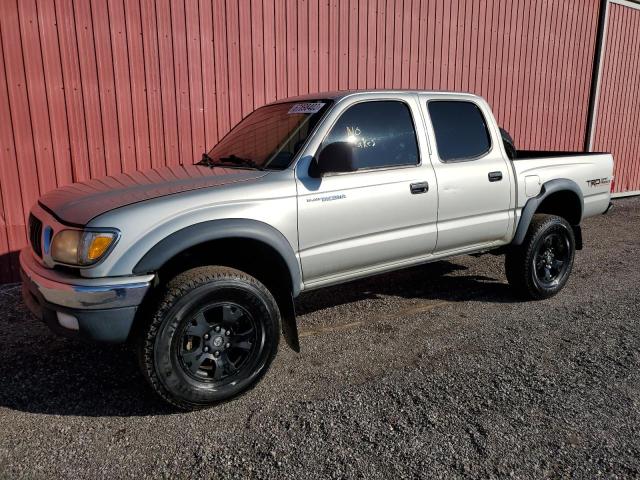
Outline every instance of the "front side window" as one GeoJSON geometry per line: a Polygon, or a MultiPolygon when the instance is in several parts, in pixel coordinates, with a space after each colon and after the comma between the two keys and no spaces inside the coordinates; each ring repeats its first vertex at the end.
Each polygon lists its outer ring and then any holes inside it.
{"type": "Polygon", "coordinates": [[[398,101],[370,101],[356,104],[348,108],[341,116],[323,142],[321,149],[330,143],[339,142],[348,142],[354,144],[354,166],[356,170],[409,165],[415,165],[419,163],[419,154],[414,125],[409,108],[405,103],[398,101]]]}
{"type": "Polygon", "coordinates": [[[213,148],[207,153],[206,163],[210,165],[233,166],[244,168],[274,169],[279,170],[289,166],[332,102],[327,100],[314,100],[306,102],[288,102],[264,106],[258,109],[245,118],[213,148]]]}
{"type": "Polygon", "coordinates": [[[452,161],[471,160],[482,156],[490,150],[491,142],[486,122],[478,106],[472,102],[462,101],[428,101],[428,108],[433,126],[439,156],[442,161],[452,161]]]}

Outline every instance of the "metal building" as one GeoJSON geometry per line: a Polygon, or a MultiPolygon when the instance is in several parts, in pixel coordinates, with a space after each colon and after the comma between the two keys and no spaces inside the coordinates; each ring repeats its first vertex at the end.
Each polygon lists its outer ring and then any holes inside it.
{"type": "Polygon", "coordinates": [[[466,90],[487,97],[499,121],[524,149],[580,150],[585,149],[613,151],[616,161],[615,193],[640,193],[640,140],[636,124],[640,116],[640,4],[626,0],[65,0],[1,0],[0,5],[0,144],[3,156],[0,167],[0,281],[17,281],[17,251],[27,243],[25,221],[31,206],[43,192],[78,180],[170,164],[193,163],[240,119],[259,106],[274,99],[317,91],[360,88],[404,88],[466,90]]]}

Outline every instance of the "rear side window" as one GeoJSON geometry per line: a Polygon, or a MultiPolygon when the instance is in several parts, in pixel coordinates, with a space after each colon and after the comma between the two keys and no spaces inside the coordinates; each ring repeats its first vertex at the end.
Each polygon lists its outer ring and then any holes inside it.
{"type": "Polygon", "coordinates": [[[444,161],[450,161],[471,160],[479,157],[490,151],[491,143],[486,122],[478,106],[471,102],[461,101],[429,101],[428,108],[434,130],[439,157],[444,161]]]}
{"type": "Polygon", "coordinates": [[[370,101],[356,104],[348,108],[341,116],[325,139],[321,148],[333,142],[350,142],[356,146],[355,165],[357,170],[397,166],[414,165],[419,164],[419,156],[415,130],[411,114],[407,105],[399,101],[370,101]]]}

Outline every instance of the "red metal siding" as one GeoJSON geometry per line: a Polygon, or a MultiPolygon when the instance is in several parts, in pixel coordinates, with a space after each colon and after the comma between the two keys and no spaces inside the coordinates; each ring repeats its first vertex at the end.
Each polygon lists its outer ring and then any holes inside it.
{"type": "MultiPolygon", "coordinates": [[[[32,204],[47,190],[78,180],[163,165],[190,164],[252,109],[278,98],[315,91],[351,88],[405,88],[466,90],[483,95],[490,102],[501,124],[510,131],[521,148],[581,149],[584,140],[599,0],[572,1],[436,0],[152,0],[3,0],[0,4],[0,113],[0,139],[3,157],[0,167],[0,281],[17,280],[15,254],[26,242],[25,219],[32,204]]],[[[637,164],[631,162],[632,145],[626,150],[613,146],[619,137],[637,141],[627,126],[616,129],[616,136],[600,128],[597,140],[620,156],[619,179],[638,177],[637,164]]],[[[610,28],[609,35],[619,35],[607,45],[631,48],[640,26],[635,17],[624,29],[610,28]]],[[[619,97],[602,99],[599,121],[631,107],[619,97]]],[[[638,65],[618,59],[614,73],[624,65],[632,79],[638,79],[638,65]]],[[[636,88],[627,85],[627,94],[637,100],[636,88]]]]}
{"type": "Polygon", "coordinates": [[[594,151],[612,151],[615,161],[615,177],[614,192],[619,193],[640,190],[640,139],[637,122],[640,110],[640,25],[640,10],[617,4],[609,4],[609,10],[601,77],[593,146],[594,151]]]}

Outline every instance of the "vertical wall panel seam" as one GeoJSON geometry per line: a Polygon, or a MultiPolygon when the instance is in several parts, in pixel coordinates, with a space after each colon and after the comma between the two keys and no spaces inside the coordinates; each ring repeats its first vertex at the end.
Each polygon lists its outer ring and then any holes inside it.
{"type": "Polygon", "coordinates": [[[138,150],[138,145],[136,140],[138,127],[135,113],[134,115],[133,94],[133,85],[131,73],[131,59],[129,49],[129,37],[128,27],[130,19],[128,19],[127,10],[124,3],[127,0],[123,0],[124,32],[126,51],[127,67],[129,86],[130,106],[131,116],[133,127],[133,140],[134,154],[136,169],[140,170],[140,156],[138,150]]]}
{"type": "MultiPolygon", "coordinates": [[[[625,164],[623,173],[624,177],[624,186],[626,190],[630,190],[634,187],[631,184],[631,178],[633,170],[633,165],[630,159],[630,155],[627,155],[629,142],[626,135],[628,131],[630,115],[627,114],[630,106],[634,98],[633,93],[637,91],[637,76],[629,75],[628,80],[624,82],[624,89],[622,105],[622,109],[625,114],[620,126],[618,135],[616,137],[616,145],[620,145],[619,151],[621,156],[625,159],[625,164]]],[[[628,59],[630,60],[624,64],[628,73],[632,73],[634,65],[632,62],[636,58],[637,50],[637,42],[631,42],[629,45],[629,40],[634,34],[635,19],[633,14],[630,12],[625,16],[628,22],[624,37],[624,48],[629,54],[628,59]]]]}
{"type": "MultiPolygon", "coordinates": [[[[189,101],[188,103],[189,107],[189,116],[191,148],[192,156],[191,161],[187,164],[191,164],[195,163],[196,158],[193,158],[194,146],[197,144],[196,139],[197,133],[193,131],[195,130],[192,120],[192,111],[194,107],[191,97],[192,83],[191,74],[191,62],[189,52],[190,51],[189,44],[189,30],[187,27],[187,13],[186,0],[183,2],[184,8],[184,19],[185,27],[184,31],[186,51],[187,73],[187,89],[189,101]]],[[[200,37],[199,8],[199,2],[196,0],[197,14],[198,20],[197,25],[198,37],[200,37]]],[[[200,52],[199,65],[200,63],[200,72],[202,69],[202,60],[201,58],[202,52],[200,52]]],[[[202,108],[203,121],[204,122],[204,108],[202,108]]],[[[195,107],[203,107],[203,105],[199,105],[195,107]]],[[[204,103],[204,94],[202,100],[204,103]]],[[[204,123],[203,124],[203,130],[204,128],[204,123]]]]}
{"type": "Polygon", "coordinates": [[[177,161],[178,165],[182,163],[181,155],[180,128],[178,94],[178,82],[176,74],[175,55],[173,28],[173,0],[169,0],[169,13],[168,17],[169,21],[169,30],[170,34],[168,36],[171,46],[171,64],[172,62],[174,92],[173,101],[176,113],[175,119],[176,123],[176,127],[175,131],[176,135],[176,141],[177,161]]]}
{"type": "MultiPolygon", "coordinates": [[[[31,108],[31,102],[28,85],[28,78],[24,54],[23,33],[20,18],[20,9],[16,1],[16,13],[18,17],[17,28],[18,28],[20,43],[20,53],[22,60],[22,69],[25,81],[24,89],[27,102],[26,110],[29,115],[29,124],[33,136],[34,130],[31,108]]],[[[36,174],[39,193],[41,195],[43,194],[39,169],[38,161],[34,161],[34,165],[36,174]]],[[[37,155],[34,139],[30,138],[33,154],[37,155]]],[[[25,211],[25,217],[27,214],[25,211]]]]}
{"type": "MultiPolygon", "coordinates": [[[[510,37],[511,31],[511,27],[510,20],[511,16],[510,9],[513,5],[513,2],[508,2],[504,7],[504,14],[502,17],[502,24],[500,28],[501,36],[501,40],[499,45],[501,58],[499,63],[500,73],[499,80],[500,78],[499,87],[497,93],[497,108],[500,115],[500,122],[504,123],[506,116],[506,94],[509,72],[507,67],[512,46],[510,37]]],[[[503,1],[500,5],[504,5],[503,1]]]]}
{"type": "MultiPolygon", "coordinates": [[[[609,55],[605,50],[606,63],[606,70],[603,76],[604,81],[602,86],[609,87],[614,78],[613,72],[615,72],[615,58],[617,51],[615,43],[615,34],[617,25],[613,24],[608,26],[607,31],[607,42],[606,49],[612,51],[609,55]]],[[[607,116],[598,115],[598,122],[601,122],[606,125],[609,114],[609,104],[613,93],[611,88],[603,88],[603,100],[601,109],[603,114],[607,116]]],[[[600,141],[604,146],[607,142],[608,129],[603,128],[600,137],[600,141]]],[[[612,17],[613,6],[610,4],[609,12],[609,16],[612,17]]]]}
{"type": "MultiPolygon", "coordinates": [[[[627,26],[626,21],[628,17],[621,19],[618,18],[619,8],[616,4],[616,17],[619,25],[617,41],[618,59],[615,70],[616,86],[614,90],[615,94],[612,103],[614,110],[613,112],[615,121],[611,122],[609,128],[611,132],[610,135],[608,145],[614,142],[618,135],[620,130],[620,123],[619,118],[621,115],[620,108],[621,100],[623,96],[624,85],[620,86],[621,79],[619,74],[625,62],[624,41],[625,35],[627,31],[627,26]]],[[[618,186],[624,188],[626,164],[626,158],[619,156],[619,167],[618,171],[621,177],[621,181],[618,186]]]]}
{"type": "MultiPolygon", "coordinates": [[[[45,84],[44,87],[44,94],[46,106],[46,112],[48,120],[48,125],[49,135],[51,139],[51,155],[53,160],[55,180],[56,186],[60,186],[59,173],[57,168],[55,168],[56,163],[56,153],[53,144],[53,132],[51,118],[51,113],[49,107],[49,95],[45,84]]],[[[43,50],[42,45],[41,31],[37,22],[36,23],[38,31],[38,47],[42,55],[43,50]]],[[[45,75],[44,57],[41,64],[42,66],[42,77],[46,83],[47,76],[45,75]]],[[[38,2],[34,1],[36,16],[36,21],[38,17],[38,2]]]]}
{"type": "MultiPolygon", "coordinates": [[[[633,175],[631,179],[632,190],[640,189],[640,162],[636,153],[636,160],[633,175]]],[[[633,137],[630,146],[631,152],[640,152],[640,142],[637,135],[633,137]]],[[[634,66],[633,64],[636,79],[640,78],[640,63],[636,54],[634,57],[634,66]]],[[[637,11],[634,13],[635,17],[636,28],[633,30],[636,32],[640,31],[640,15],[637,11]]],[[[635,95],[635,101],[633,104],[636,108],[640,108],[640,94],[637,88],[634,93],[635,95]]],[[[636,42],[636,44],[640,50],[640,42],[636,42]]]]}
{"type": "MultiPolygon", "coordinates": [[[[619,150],[621,155],[625,160],[624,173],[624,188],[628,191],[632,189],[631,180],[631,176],[633,169],[633,165],[630,157],[627,153],[628,147],[627,128],[630,115],[627,115],[631,103],[633,98],[631,94],[635,89],[637,77],[630,75],[625,83],[625,92],[622,104],[622,109],[625,114],[620,126],[618,135],[616,137],[616,144],[620,146],[619,150]]],[[[633,11],[629,11],[625,16],[628,22],[624,37],[624,48],[629,53],[628,60],[624,65],[626,68],[626,73],[632,73],[633,67],[633,61],[636,51],[634,43],[630,44],[629,40],[634,34],[634,20],[633,11]]]]}
{"type": "Polygon", "coordinates": [[[186,0],[182,0],[183,12],[184,35],[185,55],[186,68],[185,70],[187,82],[186,83],[186,87],[189,110],[188,114],[189,134],[187,137],[188,141],[187,150],[189,153],[189,157],[191,157],[191,161],[181,158],[181,165],[185,165],[185,160],[190,164],[194,164],[193,153],[193,140],[194,134],[193,132],[194,128],[192,120],[191,107],[192,109],[191,94],[191,84],[190,65],[189,46],[187,22],[187,15],[186,0]]]}
{"type": "MultiPolygon", "coordinates": [[[[570,97],[575,104],[572,114],[569,121],[569,125],[581,124],[581,131],[575,137],[574,142],[571,147],[574,150],[581,150],[584,138],[586,127],[586,115],[583,114],[582,108],[584,104],[581,100],[583,99],[588,102],[588,93],[585,98],[585,85],[586,83],[584,67],[586,61],[587,55],[580,52],[580,56],[576,59],[575,70],[575,88],[572,88],[571,81],[569,84],[572,91],[570,91],[570,97]]],[[[577,44],[589,48],[590,53],[589,58],[595,56],[595,51],[590,51],[591,44],[587,24],[591,20],[593,13],[593,1],[591,1],[586,9],[579,9],[577,14],[579,17],[576,23],[576,27],[578,39],[577,44]]]]}
{"type": "Polygon", "coordinates": [[[570,57],[566,59],[567,64],[571,66],[564,84],[570,104],[572,107],[565,118],[565,135],[564,137],[565,147],[575,151],[580,149],[580,143],[584,136],[584,132],[585,120],[584,116],[579,116],[581,106],[587,99],[583,98],[584,94],[581,82],[582,78],[580,65],[582,60],[589,53],[590,57],[594,54],[589,49],[589,45],[586,40],[582,21],[585,17],[590,15],[590,5],[583,9],[577,9],[573,8],[571,16],[573,17],[571,32],[567,44],[569,45],[570,57]],[[572,44],[572,38],[578,38],[580,43],[583,47],[580,52],[575,52],[575,45],[572,44]]]}
{"type": "Polygon", "coordinates": [[[601,46],[602,50],[602,56],[600,64],[600,70],[597,75],[597,80],[595,100],[592,115],[593,120],[592,131],[592,136],[593,145],[589,148],[594,147],[596,143],[600,144],[603,138],[603,135],[598,127],[601,120],[602,114],[605,110],[605,104],[608,97],[607,92],[602,88],[608,81],[606,74],[611,69],[611,55],[607,55],[607,44],[611,42],[611,35],[613,30],[612,26],[608,25],[610,12],[609,4],[608,0],[604,0],[606,7],[606,20],[603,25],[604,31],[603,42],[601,46]]]}
{"type": "Polygon", "coordinates": [[[149,164],[152,168],[154,163],[151,158],[154,150],[152,146],[151,130],[149,106],[150,103],[149,98],[149,86],[147,83],[147,56],[145,53],[144,31],[142,19],[142,9],[141,0],[137,0],[138,6],[138,10],[140,13],[140,20],[139,24],[140,32],[140,40],[142,47],[142,64],[144,83],[144,94],[147,117],[147,132],[149,151],[144,153],[149,156],[149,164]]]}
{"type": "MultiPolygon", "coordinates": [[[[616,61],[614,70],[615,88],[613,88],[613,95],[611,100],[610,121],[607,126],[608,134],[606,145],[609,145],[614,142],[618,132],[619,103],[621,89],[619,85],[621,80],[619,75],[624,59],[624,52],[622,52],[623,40],[625,32],[625,27],[624,20],[617,19],[616,44],[616,61]]],[[[623,174],[626,163],[625,157],[618,157],[618,167],[617,171],[621,180],[617,183],[618,190],[623,189],[625,179],[623,174]]],[[[616,19],[618,11],[618,5],[614,5],[616,12],[616,19]]]]}
{"type": "Polygon", "coordinates": [[[561,89],[568,73],[569,68],[568,61],[565,57],[567,53],[567,31],[571,36],[571,26],[573,22],[569,8],[569,4],[565,4],[563,11],[563,19],[560,23],[558,29],[558,34],[561,36],[559,48],[559,64],[560,75],[554,75],[555,79],[553,86],[553,105],[562,106],[556,119],[558,135],[554,135],[552,146],[554,150],[559,150],[561,145],[566,141],[565,136],[567,132],[566,118],[569,110],[573,109],[573,105],[568,102],[567,92],[561,89]],[[564,30],[565,34],[561,34],[564,30]]]}
{"type": "Polygon", "coordinates": [[[536,94],[538,105],[536,120],[536,148],[544,149],[545,145],[544,144],[545,132],[543,128],[545,125],[545,102],[546,94],[547,72],[546,66],[548,65],[549,60],[547,46],[548,48],[549,32],[551,25],[547,16],[548,10],[548,5],[544,17],[544,29],[542,39],[541,51],[539,51],[540,67],[541,73],[540,80],[538,84],[539,88],[537,95],[536,94]]]}
{"type": "MultiPolygon", "coordinates": [[[[226,66],[227,98],[228,113],[229,127],[229,132],[233,127],[229,119],[231,118],[231,89],[230,87],[231,83],[231,79],[229,73],[229,67],[230,63],[229,58],[229,47],[228,49],[229,41],[228,16],[227,2],[223,1],[222,3],[224,6],[225,12],[223,17],[224,19],[225,41],[226,62],[227,68],[226,66]]],[[[277,75],[276,80],[277,82],[277,75]]]]}
{"type": "Polygon", "coordinates": [[[595,139],[595,132],[597,120],[597,114],[601,76],[605,59],[605,52],[607,32],[607,18],[609,5],[608,0],[600,0],[599,4],[596,28],[595,52],[595,56],[591,73],[591,84],[589,100],[587,108],[587,132],[585,136],[585,150],[588,151],[592,150],[595,139]]]}
{"type": "Polygon", "coordinates": [[[597,72],[596,68],[600,65],[596,65],[596,59],[599,54],[599,46],[598,29],[600,16],[606,12],[606,5],[603,12],[602,6],[599,0],[594,0],[595,9],[592,5],[592,14],[590,18],[595,18],[595,26],[592,28],[588,21],[585,28],[588,33],[588,37],[593,49],[593,54],[589,58],[585,59],[583,70],[583,75],[586,77],[584,87],[587,100],[584,106],[585,130],[585,134],[583,140],[583,150],[588,151],[590,142],[590,130],[591,124],[590,111],[592,94],[592,90],[595,86],[597,72]]]}
{"type": "MultiPolygon", "coordinates": [[[[2,59],[4,68],[5,80],[5,84],[7,87],[7,104],[12,133],[12,137],[13,141],[16,163],[18,162],[18,154],[16,132],[14,116],[10,104],[9,81],[7,62],[1,24],[0,22],[0,46],[2,49],[2,59]]],[[[20,200],[22,205],[22,216],[23,223],[28,215],[29,204],[28,206],[28,200],[24,198],[25,193],[22,188],[21,175],[20,169],[16,167],[17,178],[21,194],[20,200]]],[[[25,234],[26,232],[26,223],[25,225],[25,234]]]]}
{"type": "MultiPolygon", "coordinates": [[[[626,77],[623,85],[621,94],[622,100],[619,102],[617,110],[623,113],[622,121],[618,123],[618,129],[614,136],[616,145],[621,147],[614,149],[620,158],[624,159],[622,174],[623,181],[622,185],[625,190],[629,190],[629,181],[631,166],[626,153],[626,140],[627,122],[628,118],[627,111],[631,97],[630,93],[635,85],[635,79],[626,77]]],[[[624,17],[629,23],[624,27],[623,44],[623,49],[628,53],[628,60],[634,59],[635,50],[634,43],[630,45],[626,42],[632,32],[632,26],[633,20],[631,14],[624,17]]],[[[629,69],[631,65],[629,60],[622,65],[629,69]]],[[[630,71],[628,69],[624,74],[630,71]]]]}
{"type": "MultiPolygon", "coordinates": [[[[71,134],[69,126],[69,111],[67,99],[67,93],[64,69],[61,64],[60,70],[62,81],[62,89],[64,102],[66,125],[66,131],[68,142],[68,150],[71,178],[72,182],[77,181],[77,176],[76,169],[71,148],[71,134]]],[[[56,37],[58,44],[58,50],[60,53],[60,60],[62,64],[62,49],[60,43],[59,25],[57,9],[55,7],[55,1],[53,7],[53,12],[56,30],[56,37]]]]}
{"type": "MultiPolygon", "coordinates": [[[[12,134],[11,136],[13,143],[13,151],[17,163],[16,134],[16,130],[14,124],[13,114],[10,107],[10,102],[8,89],[9,87],[9,79],[7,73],[7,66],[4,43],[2,32],[2,26],[0,23],[0,53],[2,54],[2,58],[5,81],[5,85],[7,86],[7,101],[9,120],[11,127],[12,134]]],[[[25,205],[24,193],[21,188],[21,195],[20,199],[21,209],[21,216],[23,220],[28,214],[28,206],[25,205]]],[[[20,172],[16,165],[16,173],[18,177],[18,184],[21,185],[20,178],[20,172]]],[[[3,199],[3,205],[8,205],[8,199],[3,199]]],[[[4,195],[4,189],[0,189],[0,195],[4,195]]],[[[6,216],[3,211],[3,217],[6,218],[6,216]]],[[[6,222],[8,229],[8,223],[6,222]]],[[[8,232],[7,235],[9,237],[8,232]]],[[[24,235],[25,239],[26,235],[24,235]]]]}
{"type": "MultiPolygon", "coordinates": [[[[252,3],[249,1],[247,1],[249,12],[249,33],[250,37],[249,44],[249,48],[253,53],[253,31],[251,23],[252,23],[253,19],[252,3]]],[[[252,58],[251,65],[251,82],[252,88],[255,83],[254,74],[254,67],[255,63],[252,58]]],[[[256,109],[256,102],[255,95],[252,95],[251,100],[252,98],[252,109],[256,109]]],[[[241,66],[241,72],[242,70],[242,64],[241,66]]],[[[204,84],[204,77],[203,82],[204,84]]]]}
{"type": "MultiPolygon", "coordinates": [[[[528,109],[525,102],[522,101],[521,89],[524,93],[524,79],[522,73],[524,69],[523,67],[522,58],[526,56],[526,47],[528,43],[530,21],[522,21],[523,27],[523,37],[520,43],[520,48],[517,54],[517,58],[516,69],[518,73],[516,81],[516,87],[515,100],[513,97],[511,102],[520,105],[520,108],[510,107],[512,114],[511,121],[521,137],[523,130],[523,123],[522,118],[528,115],[528,109]]],[[[519,4],[518,15],[521,19],[530,18],[525,12],[529,4],[520,0],[519,4]]]]}
{"type": "Polygon", "coordinates": [[[558,84],[561,83],[563,75],[566,73],[566,66],[563,60],[565,51],[564,46],[565,35],[561,35],[561,30],[568,28],[567,21],[568,11],[566,2],[559,10],[555,16],[556,20],[554,48],[554,60],[551,68],[556,71],[550,81],[550,88],[549,109],[550,117],[547,121],[547,125],[553,128],[546,136],[548,141],[546,149],[553,150],[557,150],[558,136],[562,136],[562,119],[568,106],[558,91],[558,84]]]}
{"type": "Polygon", "coordinates": [[[163,165],[168,165],[168,162],[167,143],[165,127],[164,94],[163,89],[163,84],[161,68],[160,51],[160,38],[159,36],[160,28],[159,28],[157,3],[154,1],[150,3],[153,7],[156,29],[156,40],[158,52],[158,78],[160,101],[160,124],[162,132],[162,137],[164,157],[163,165]]]}
{"type": "Polygon", "coordinates": [[[115,80],[116,76],[115,67],[115,62],[113,59],[114,55],[113,54],[113,43],[111,33],[112,28],[111,25],[111,17],[110,10],[107,5],[106,10],[107,18],[107,22],[109,29],[109,33],[108,37],[112,63],[111,67],[114,80],[113,87],[114,95],[115,103],[116,101],[114,112],[115,110],[116,122],[116,131],[118,139],[118,148],[120,152],[120,172],[124,172],[123,156],[124,158],[123,151],[122,142],[120,134],[120,118],[119,111],[117,107],[118,90],[117,83],[115,80]]]}
{"type": "MultiPolygon", "coordinates": [[[[97,58],[95,64],[96,85],[98,96],[97,102],[99,111],[100,130],[101,132],[103,148],[105,168],[105,173],[108,172],[107,167],[108,160],[107,159],[105,141],[105,129],[103,115],[103,106],[100,97],[101,85],[101,81],[98,68],[97,58]]],[[[91,21],[92,27],[91,34],[93,38],[94,48],[94,55],[96,48],[96,41],[94,23],[94,18],[93,7],[92,2],[88,1],[89,15],[91,21]]],[[[86,115],[85,117],[85,123],[86,121],[86,115]]]]}
{"type": "MultiPolygon", "coordinates": [[[[617,73],[620,67],[619,63],[621,59],[620,50],[620,44],[621,26],[620,22],[616,22],[614,31],[612,37],[612,46],[614,46],[615,52],[614,60],[612,63],[612,82],[614,82],[614,88],[610,88],[608,97],[610,98],[607,106],[607,110],[609,114],[608,128],[606,130],[605,145],[609,145],[612,139],[616,123],[614,120],[616,112],[614,111],[616,106],[618,89],[616,88],[618,84],[618,78],[617,73]],[[614,116],[612,117],[612,112],[614,116]]],[[[618,163],[618,171],[621,169],[622,163],[618,163]]]]}
{"type": "Polygon", "coordinates": [[[76,22],[75,7],[75,3],[71,1],[72,12],[71,13],[73,21],[73,37],[75,42],[78,70],[78,76],[80,80],[80,87],[79,89],[83,111],[84,141],[88,158],[86,160],[88,168],[88,173],[91,178],[93,175],[93,168],[89,159],[89,147],[87,123],[86,115],[84,111],[85,103],[84,92],[82,88],[83,81],[82,70],[80,66],[80,52],[78,44],[78,38],[76,22]]]}

